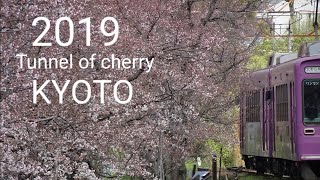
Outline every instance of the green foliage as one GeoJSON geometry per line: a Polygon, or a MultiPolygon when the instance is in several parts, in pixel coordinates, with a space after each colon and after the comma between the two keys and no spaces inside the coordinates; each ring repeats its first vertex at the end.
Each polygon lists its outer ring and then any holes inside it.
{"type": "Polygon", "coordinates": [[[220,150],[222,147],[222,167],[229,167],[234,166],[235,162],[235,156],[236,158],[235,151],[235,147],[230,147],[225,145],[221,143],[216,142],[212,140],[208,140],[207,143],[207,145],[211,152],[213,152],[217,155],[218,159],[218,163],[219,162],[220,154],[220,150]]]}
{"type": "MultiPolygon", "coordinates": [[[[314,20],[313,16],[308,16],[307,20],[302,22],[298,21],[300,23],[294,23],[292,26],[292,32],[293,34],[306,35],[312,34],[314,31],[314,26],[313,28],[314,20]]],[[[315,39],[315,37],[311,36],[309,37],[296,37],[292,39],[292,43],[293,47],[292,46],[293,51],[297,51],[299,50],[299,46],[303,43],[308,42],[313,42],[315,39]]],[[[318,16],[318,19],[320,19],[320,16],[318,16]]],[[[320,35],[320,30],[319,33],[320,35]]]]}
{"type": "Polygon", "coordinates": [[[185,161],[185,165],[187,172],[191,172],[193,168],[193,165],[196,163],[192,160],[190,159],[185,161]]]}
{"type": "Polygon", "coordinates": [[[235,151],[235,147],[226,146],[226,145],[215,141],[211,139],[210,139],[205,142],[206,143],[198,143],[201,144],[201,148],[199,149],[198,154],[193,156],[193,158],[186,161],[185,164],[187,171],[188,171],[192,170],[193,166],[193,164],[196,164],[196,158],[199,157],[201,158],[201,167],[206,168],[211,168],[212,160],[212,153],[214,153],[218,156],[217,162],[219,162],[220,154],[220,149],[222,148],[222,168],[234,166],[235,162],[235,156],[236,158],[235,151]]]}
{"type": "Polygon", "coordinates": [[[270,55],[274,52],[287,52],[287,43],[285,39],[277,38],[279,39],[264,38],[266,39],[261,39],[261,40],[256,46],[251,57],[250,57],[247,67],[250,70],[255,70],[262,69],[267,67],[268,60],[270,55]]]}
{"type": "MultiPolygon", "coordinates": [[[[301,21],[298,19],[294,18],[292,21],[293,22],[292,25],[292,33],[295,34],[311,34],[309,33],[314,32],[314,17],[312,16],[308,16],[306,20],[305,21],[301,21]]],[[[318,19],[320,19],[320,15],[319,14],[318,19]]]]}

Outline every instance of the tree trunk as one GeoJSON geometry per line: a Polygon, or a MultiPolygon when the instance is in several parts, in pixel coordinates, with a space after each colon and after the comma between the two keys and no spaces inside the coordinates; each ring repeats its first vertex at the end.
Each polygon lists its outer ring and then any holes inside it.
{"type": "Polygon", "coordinates": [[[165,166],[165,180],[185,180],[186,178],[186,170],[184,162],[179,165],[178,164],[173,162],[173,158],[172,155],[169,155],[164,162],[165,163],[164,168],[165,166]]]}

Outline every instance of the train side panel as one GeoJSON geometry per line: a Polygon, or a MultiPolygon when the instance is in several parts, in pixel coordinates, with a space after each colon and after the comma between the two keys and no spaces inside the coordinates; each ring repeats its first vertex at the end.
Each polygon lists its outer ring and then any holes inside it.
{"type": "Polygon", "coordinates": [[[293,118],[292,113],[295,108],[295,104],[293,103],[294,95],[292,90],[295,83],[294,74],[294,63],[290,62],[274,68],[271,71],[271,83],[270,85],[273,89],[273,116],[272,120],[273,130],[272,138],[273,137],[273,145],[272,157],[290,160],[295,160],[294,139],[295,139],[293,118]]]}
{"type": "Polygon", "coordinates": [[[268,132],[266,127],[267,123],[265,119],[265,108],[266,108],[264,103],[265,89],[268,85],[269,78],[268,75],[269,69],[265,69],[254,73],[251,78],[249,87],[243,94],[241,99],[240,110],[241,111],[240,118],[241,123],[240,124],[241,150],[241,154],[245,155],[254,156],[258,156],[267,157],[269,153],[267,144],[268,142],[268,132]]]}

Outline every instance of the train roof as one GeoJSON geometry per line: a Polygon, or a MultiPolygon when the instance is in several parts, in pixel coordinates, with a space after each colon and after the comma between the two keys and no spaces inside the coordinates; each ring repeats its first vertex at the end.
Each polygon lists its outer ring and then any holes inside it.
{"type": "Polygon", "coordinates": [[[304,43],[301,45],[299,50],[298,57],[304,57],[309,56],[320,55],[320,41],[316,42],[310,43],[304,43]]]}
{"type": "Polygon", "coordinates": [[[269,58],[268,66],[272,66],[277,65],[277,61],[276,61],[278,57],[283,56],[289,54],[287,53],[273,53],[269,58]]]}
{"type": "Polygon", "coordinates": [[[276,53],[272,54],[269,58],[269,66],[273,66],[281,64],[298,58],[298,53],[276,53]]]}
{"type": "Polygon", "coordinates": [[[272,66],[274,66],[285,63],[289,61],[295,60],[298,58],[307,57],[311,56],[320,55],[320,41],[316,41],[318,42],[308,43],[304,43],[300,46],[299,51],[298,53],[273,53],[269,58],[269,64],[268,62],[269,67],[272,66]]]}
{"type": "Polygon", "coordinates": [[[269,67],[252,72],[250,76],[251,81],[255,87],[267,87],[269,83],[269,78],[268,73],[269,75],[270,71],[276,71],[274,72],[281,71],[281,73],[284,69],[288,71],[288,75],[290,75],[289,71],[291,71],[290,68],[294,66],[294,64],[304,61],[308,59],[313,58],[313,56],[320,57],[320,40],[319,42],[309,43],[305,43],[300,47],[300,51],[297,53],[275,53],[270,56],[269,63],[269,67]]]}
{"type": "Polygon", "coordinates": [[[280,64],[293,60],[297,58],[298,58],[298,53],[288,53],[290,54],[282,55],[276,58],[276,63],[277,65],[280,64]]]}

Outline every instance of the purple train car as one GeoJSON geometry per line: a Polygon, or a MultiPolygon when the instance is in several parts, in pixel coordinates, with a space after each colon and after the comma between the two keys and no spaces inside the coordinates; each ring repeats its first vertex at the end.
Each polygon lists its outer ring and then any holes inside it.
{"type": "Polygon", "coordinates": [[[258,173],[270,172],[277,176],[287,175],[293,178],[314,179],[320,179],[320,42],[316,42],[311,44],[304,44],[300,49],[299,54],[277,54],[272,56],[269,61],[269,67],[252,73],[250,77],[249,85],[241,97],[240,108],[240,130],[241,152],[246,168],[257,170],[258,173]]]}

